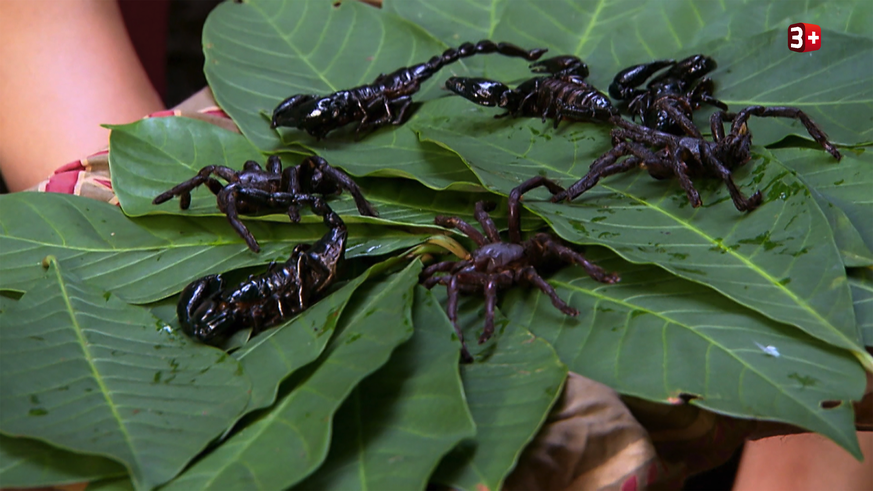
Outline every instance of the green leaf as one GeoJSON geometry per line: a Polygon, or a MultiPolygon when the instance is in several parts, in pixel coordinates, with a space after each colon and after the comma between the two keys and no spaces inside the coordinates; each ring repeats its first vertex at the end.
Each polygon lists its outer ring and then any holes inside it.
{"type": "MultiPolygon", "coordinates": [[[[203,185],[193,192],[191,206],[186,210],[180,210],[178,198],[155,207],[151,202],[157,195],[190,178],[207,165],[221,165],[240,170],[246,160],[254,160],[265,166],[265,160],[245,137],[202,121],[188,118],[152,118],[113,128],[110,146],[113,187],[126,214],[132,216],[155,214],[168,214],[188,216],[225,216],[217,209],[216,196],[203,185]]],[[[361,217],[351,196],[345,192],[337,199],[331,198],[330,205],[348,224],[362,222],[403,225],[433,225],[434,214],[471,217],[474,203],[481,199],[496,199],[502,206],[492,214],[498,220],[507,216],[505,200],[489,194],[451,191],[438,192],[405,179],[357,178],[365,196],[379,211],[379,219],[361,217]]],[[[246,222],[262,220],[289,222],[286,214],[245,218],[246,222]]],[[[543,221],[528,215],[523,225],[531,229],[541,227],[543,221]]],[[[291,155],[284,158],[285,166],[296,165],[304,156],[291,155]]],[[[322,223],[320,218],[303,212],[303,223],[322,223]]]]}
{"type": "Polygon", "coordinates": [[[772,149],[773,155],[787,167],[796,172],[800,180],[809,187],[834,229],[838,246],[849,267],[868,266],[873,265],[873,222],[870,218],[873,214],[873,199],[870,191],[873,187],[873,175],[870,171],[873,161],[873,157],[865,148],[849,149],[843,152],[843,158],[840,162],[832,161],[823,161],[815,151],[795,148],[772,149]]]}
{"type": "Polygon", "coordinates": [[[238,416],[247,403],[250,384],[240,365],[218,349],[192,343],[177,335],[142,308],[133,307],[80,282],[72,274],[61,271],[52,257],[42,279],[4,316],[0,339],[0,386],[4,387],[0,404],[0,431],[8,435],[34,437],[66,449],[109,457],[126,465],[138,489],[150,489],[174,477],[189,461],[238,416]]]}
{"type": "Polygon", "coordinates": [[[419,286],[416,290],[412,313],[415,330],[411,339],[396,349],[388,363],[358,386],[336,414],[336,424],[327,460],[313,475],[298,485],[298,489],[336,489],[341,490],[364,489],[424,489],[431,473],[443,455],[464,438],[473,437],[477,432],[466,403],[458,371],[460,345],[452,327],[429,291],[419,286]]]}
{"type": "MultiPolygon", "coordinates": [[[[276,261],[286,261],[295,244],[319,240],[325,232],[322,223],[300,224],[284,227],[274,227],[251,221],[246,223],[263,248],[260,254],[252,253],[224,218],[190,218],[165,216],[128,219],[117,207],[82,197],[50,193],[17,193],[0,196],[0,231],[0,289],[26,291],[42,276],[41,261],[47,255],[55,255],[67,269],[95,287],[112,292],[129,303],[147,303],[164,298],[180,291],[194,279],[209,274],[276,261]]],[[[428,237],[428,233],[362,225],[351,225],[346,258],[384,254],[421,243],[428,237]]]]}
{"type": "Polygon", "coordinates": [[[0,482],[6,488],[30,488],[54,486],[84,482],[115,476],[124,476],[126,472],[123,466],[106,458],[79,454],[60,449],[36,440],[24,438],[16,438],[0,435],[0,482]]]}
{"type": "MultiPolygon", "coordinates": [[[[463,442],[442,461],[432,477],[433,481],[458,489],[473,491],[484,489],[500,490],[504,479],[514,467],[524,447],[533,439],[560,393],[567,374],[567,369],[549,344],[531,334],[511,317],[511,322],[504,318],[497,318],[495,335],[484,345],[475,344],[484,324],[484,303],[481,296],[473,295],[460,299],[459,322],[471,354],[477,359],[474,363],[460,365],[460,371],[468,404],[477,428],[476,436],[463,442]]],[[[445,289],[435,290],[437,298],[445,299],[445,289]]]]}
{"type": "Polygon", "coordinates": [[[334,413],[358,383],[386,363],[393,349],[413,335],[410,314],[413,297],[412,290],[418,279],[421,264],[415,261],[403,270],[379,283],[369,283],[359,288],[341,318],[336,334],[318,360],[293,377],[293,389],[273,406],[194,465],[164,489],[176,489],[284,489],[300,481],[321,465],[327,454],[334,413]]]}
{"type": "Polygon", "coordinates": [[[438,39],[450,44],[455,44],[467,41],[473,42],[483,39],[493,39],[493,32],[507,4],[507,0],[442,0],[438,2],[432,2],[425,0],[385,0],[382,6],[384,10],[397,14],[422,28],[438,39]]]}
{"type": "Polygon", "coordinates": [[[849,283],[851,288],[855,313],[857,320],[860,333],[865,346],[869,347],[873,346],[873,281],[868,277],[858,276],[860,277],[849,277],[849,283]]]}
{"type": "MultiPolygon", "coordinates": [[[[379,75],[401,67],[426,61],[446,48],[415,26],[393,15],[356,2],[346,2],[336,8],[323,1],[285,2],[273,0],[256,0],[251,2],[221,4],[211,13],[204,28],[205,74],[217,101],[254,145],[265,151],[283,150],[285,146],[277,131],[269,128],[269,118],[273,110],[282,100],[295,94],[327,94],[370,82],[379,75]]],[[[314,149],[330,162],[354,175],[391,176],[415,179],[434,189],[478,190],[479,186],[466,168],[450,153],[436,146],[420,142],[408,131],[386,128],[357,142],[349,130],[333,132],[321,143],[297,129],[282,130],[287,143],[298,144],[314,149]]],[[[437,93],[435,81],[430,81],[414,99],[423,101],[437,93]]],[[[462,62],[454,65],[453,73],[465,73],[462,62]]]]}
{"type": "MultiPolygon", "coordinates": [[[[547,220],[560,237],[580,244],[604,244],[632,262],[657,264],[675,274],[706,285],[778,321],[789,323],[828,343],[854,351],[871,368],[873,360],[860,346],[843,265],[827,221],[804,184],[763,148],[761,157],[734,172],[739,187],[763,190],[764,202],[758,210],[744,215],[736,210],[720,180],[696,180],[704,206],[698,209],[691,208],[684,192],[674,180],[658,181],[638,170],[607,178],[570,204],[547,202],[545,191],[537,191],[526,196],[525,207],[547,220]]],[[[577,125],[545,130],[539,121],[521,120],[483,124],[474,111],[466,111],[466,115],[435,118],[427,125],[415,125],[423,138],[440,143],[458,152],[490,190],[504,194],[533,175],[545,174],[568,186],[586,172],[588,165],[609,145],[604,129],[593,125],[577,125]],[[601,143],[591,146],[591,138],[601,143]]],[[[446,115],[459,114],[462,101],[448,99],[433,103],[446,115]]],[[[815,161],[826,164],[831,158],[821,151],[815,161]]]]}
{"type": "Polygon", "coordinates": [[[570,370],[603,383],[624,394],[675,404],[690,396],[691,403],[726,415],[787,422],[825,435],[857,456],[861,456],[855,433],[851,400],[859,400],[865,388],[864,371],[850,353],[822,343],[799,331],[771,321],[689,281],[672,276],[657,267],[627,264],[604,250],[589,250],[586,257],[610,271],[617,271],[623,280],[615,285],[600,284],[568,267],[549,280],[561,298],[581,312],[578,318],[568,317],[553,307],[549,298],[537,290],[512,290],[503,301],[506,315],[529,328],[535,335],[551,343],[570,370]],[[843,401],[837,408],[824,409],[821,403],[832,400],[843,401]]]}

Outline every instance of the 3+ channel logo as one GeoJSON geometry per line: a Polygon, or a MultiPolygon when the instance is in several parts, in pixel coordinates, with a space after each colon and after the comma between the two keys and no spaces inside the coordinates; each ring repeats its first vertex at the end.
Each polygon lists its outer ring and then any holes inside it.
{"type": "Polygon", "coordinates": [[[798,23],[788,26],[788,48],[792,51],[804,53],[819,50],[822,44],[821,35],[821,29],[819,25],[804,23],[798,23]]]}

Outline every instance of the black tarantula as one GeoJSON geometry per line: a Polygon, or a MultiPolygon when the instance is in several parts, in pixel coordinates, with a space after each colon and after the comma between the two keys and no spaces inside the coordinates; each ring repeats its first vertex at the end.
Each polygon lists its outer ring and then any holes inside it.
{"type": "Polygon", "coordinates": [[[157,196],[152,203],[157,205],[179,196],[181,209],[186,209],[190,206],[192,190],[204,183],[216,195],[219,210],[226,215],[232,227],[245,241],[252,251],[259,252],[260,248],[255,238],[240,220],[239,215],[266,214],[276,212],[286,212],[293,223],[299,222],[298,197],[315,193],[325,195],[338,194],[345,188],[353,197],[360,214],[368,216],[377,216],[377,212],[365,198],[357,184],[345,173],[331,166],[322,158],[315,156],[306,157],[299,165],[283,169],[280,158],[275,155],[269,157],[266,171],[256,161],[246,161],[241,172],[222,166],[211,165],[203,168],[192,178],[157,196]],[[211,175],[217,176],[227,181],[228,185],[223,185],[211,175]]]}
{"type": "Polygon", "coordinates": [[[547,233],[538,233],[522,242],[519,216],[521,196],[529,190],[539,186],[546,186],[554,194],[564,190],[559,185],[538,175],[513,190],[509,197],[510,219],[509,232],[510,242],[503,242],[495,225],[487,212],[494,208],[494,203],[480,201],[476,203],[474,216],[483,228],[485,235],[460,218],[439,216],[434,220],[437,225],[460,230],[479,246],[467,259],[440,262],[423,269],[420,278],[425,287],[431,288],[437,284],[446,285],[448,294],[447,313],[462,344],[462,358],[464,362],[471,362],[472,358],[464,342],[462,333],[457,323],[458,296],[460,292],[470,293],[483,291],[486,301],[484,330],[479,340],[480,344],[488,340],[494,332],[494,311],[499,290],[508,288],[517,283],[534,285],[549,296],[554,306],[566,315],[577,316],[578,311],[565,303],[555,291],[537,272],[537,268],[552,260],[581,265],[592,278],[603,283],[614,283],[620,280],[619,276],[607,272],[547,233]],[[449,273],[439,277],[436,273],[449,273]]]}
{"type": "Polygon", "coordinates": [[[453,92],[479,105],[507,109],[506,113],[494,116],[497,118],[508,116],[517,117],[541,117],[544,123],[547,118],[554,118],[555,128],[565,117],[572,120],[606,122],[617,113],[608,98],[585,80],[589,73],[587,65],[575,56],[566,55],[551,58],[529,65],[534,73],[547,73],[551,75],[531,78],[513,89],[500,82],[483,78],[452,77],[447,80],[446,87],[453,92]]]}
{"type": "Polygon", "coordinates": [[[692,121],[692,113],[704,102],[725,111],[729,108],[723,103],[712,96],[714,89],[713,80],[704,76],[717,68],[716,60],[701,54],[697,54],[679,61],[671,60],[663,60],[632,66],[618,73],[609,88],[609,93],[614,99],[628,101],[628,109],[635,118],[639,117],[645,126],[666,133],[693,136],[698,138],[702,136],[692,121]],[[669,69],[651,79],[643,90],[636,88],[657,72],[667,66],[669,69]]]}
{"type": "Polygon", "coordinates": [[[732,179],[731,172],[751,160],[751,133],[746,123],[751,116],[796,118],[804,125],[812,138],[836,159],[841,160],[841,154],[828,139],[826,134],[802,110],[792,107],[777,107],[749,106],[736,113],[716,112],[711,116],[711,126],[713,141],[691,136],[676,135],[633,124],[617,117],[614,122],[618,127],[612,130],[613,148],[593,162],[588,173],[565,191],[558,192],[551,201],[572,200],[592,187],[603,177],[626,171],[643,165],[652,176],[658,179],[677,177],[692,206],[697,207],[702,204],[698,192],[691,181],[691,177],[712,177],[721,179],[727,186],[735,207],[741,211],[752,211],[761,204],[762,196],[759,190],[749,198],[744,197],[732,179]],[[729,133],[724,133],[724,122],[732,122],[729,133]],[[631,156],[623,161],[618,160],[624,156],[631,156]]]}
{"type": "Polygon", "coordinates": [[[298,94],[285,99],[272,112],[271,128],[282,126],[303,130],[318,139],[324,138],[329,132],[357,120],[356,134],[359,138],[362,131],[377,129],[388,124],[401,125],[405,120],[405,116],[412,102],[411,96],[419,90],[422,83],[431,77],[442,67],[459,59],[481,53],[497,53],[511,57],[520,57],[530,61],[536,60],[547,50],[543,49],[526,50],[508,43],[496,43],[485,39],[475,44],[466,43],[455,49],[448,49],[442,55],[432,57],[428,62],[399,69],[391,73],[379,75],[372,83],[322,96],[311,94],[298,94]]]}
{"type": "Polygon", "coordinates": [[[282,264],[271,263],[264,274],[250,276],[240,284],[228,288],[222,275],[208,275],[189,284],[182,292],[177,307],[177,313],[182,330],[195,340],[209,344],[218,344],[237,331],[252,327],[254,335],[303,311],[322,296],[336,279],[338,268],[343,260],[346,246],[347,232],[345,224],[320,197],[297,195],[293,198],[295,205],[310,203],[314,213],[322,217],[329,230],[322,238],[313,244],[299,244],[293,250],[289,259],[282,264]]]}

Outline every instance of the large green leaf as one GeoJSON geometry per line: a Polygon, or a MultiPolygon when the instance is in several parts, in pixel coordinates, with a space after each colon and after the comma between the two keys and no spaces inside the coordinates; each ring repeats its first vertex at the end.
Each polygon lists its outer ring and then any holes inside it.
{"type": "Polygon", "coordinates": [[[873,156],[864,148],[845,150],[841,161],[822,161],[814,150],[795,148],[772,149],[773,155],[781,162],[796,173],[800,179],[810,188],[835,231],[835,237],[848,266],[852,267],[873,265],[873,220],[869,217],[873,216],[873,178],[873,156]]]}
{"type": "Polygon", "coordinates": [[[704,408],[732,416],[783,421],[823,434],[860,457],[850,400],[860,400],[865,386],[864,371],[850,353],[822,343],[803,333],[742,308],[723,297],[655,267],[628,264],[600,249],[587,253],[588,258],[621,275],[623,281],[614,285],[603,285],[567,267],[549,281],[564,300],[581,312],[578,318],[568,317],[553,307],[549,298],[537,290],[514,290],[502,302],[507,316],[530,328],[535,335],[549,341],[570,370],[613,387],[621,393],[663,402],[681,403],[683,397],[704,408]],[[837,408],[824,408],[821,403],[833,400],[844,401],[837,408]]]}
{"type": "MultiPolygon", "coordinates": [[[[283,227],[268,226],[257,222],[246,222],[263,247],[260,254],[252,253],[223,218],[191,218],[166,216],[129,219],[115,206],[80,197],[50,193],[19,193],[0,196],[0,231],[0,289],[27,290],[42,276],[41,261],[47,255],[55,255],[67,269],[96,287],[111,291],[128,302],[148,303],[179,292],[194,279],[209,274],[276,261],[285,261],[296,243],[317,241],[326,231],[322,223],[309,223],[283,227]]],[[[368,225],[351,225],[346,258],[384,254],[421,243],[430,234],[368,225]]]]}
{"type": "Polygon", "coordinates": [[[0,333],[0,388],[0,431],[8,435],[38,438],[67,449],[105,456],[124,463],[138,489],[150,489],[168,480],[237,417],[247,403],[250,384],[240,365],[221,351],[187,341],[183,336],[178,336],[142,308],[130,306],[81,282],[70,273],[62,272],[52,257],[42,279],[3,318],[0,333]]]}
{"type": "MultiPolygon", "coordinates": [[[[432,477],[433,481],[458,489],[471,491],[500,489],[504,479],[514,467],[523,449],[534,437],[560,393],[568,371],[549,344],[536,337],[514,320],[508,321],[497,311],[496,334],[484,345],[475,344],[483,327],[484,302],[481,296],[473,295],[460,299],[459,322],[471,353],[476,359],[475,363],[461,365],[460,370],[466,396],[477,430],[476,436],[463,442],[442,461],[432,477]]],[[[446,296],[444,287],[437,287],[435,296],[444,300],[446,296]]]]}
{"type": "MultiPolygon", "coordinates": [[[[764,149],[760,149],[762,156],[735,173],[739,186],[763,189],[765,203],[753,213],[743,214],[735,209],[724,186],[719,181],[697,179],[704,206],[694,210],[676,181],[656,181],[640,170],[606,178],[593,189],[570,204],[547,202],[544,190],[530,194],[525,206],[545,219],[561,237],[577,243],[598,243],[608,246],[632,262],[652,262],[677,275],[711,286],[720,292],[775,319],[796,326],[829,343],[853,350],[872,368],[873,362],[859,344],[843,265],[827,221],[804,184],[764,149]]],[[[461,116],[436,117],[429,124],[414,125],[423,137],[458,151],[488,189],[504,194],[533,175],[546,174],[569,186],[607,146],[604,129],[590,124],[543,130],[540,121],[525,120],[484,124],[477,118],[478,108],[461,116]],[[604,141],[599,148],[589,145],[591,137],[604,141]]],[[[464,101],[449,99],[433,102],[445,115],[457,114],[464,101]]],[[[826,166],[831,157],[820,151],[816,160],[826,166]]]]}
{"type": "Polygon", "coordinates": [[[318,360],[292,378],[293,388],[273,406],[194,465],[165,488],[169,490],[210,489],[284,489],[300,481],[321,465],[327,455],[334,413],[359,382],[386,362],[394,348],[412,336],[411,306],[413,299],[413,288],[417,282],[421,264],[416,261],[400,272],[379,283],[370,283],[360,287],[342,316],[336,334],[318,360]]]}
{"type": "MultiPolygon", "coordinates": [[[[284,148],[278,132],[269,128],[269,116],[280,101],[294,94],[326,94],[370,82],[378,75],[410,64],[423,63],[447,48],[415,26],[393,15],[357,2],[345,2],[335,9],[326,1],[285,2],[274,0],[256,0],[244,3],[226,3],[218,6],[210,15],[204,28],[205,73],[217,101],[234,120],[246,136],[261,150],[272,151],[284,148]]],[[[411,132],[386,128],[356,143],[353,135],[339,130],[320,143],[297,129],[282,130],[287,141],[318,149],[318,154],[355,175],[401,176],[418,180],[435,189],[451,188],[469,190],[479,188],[473,176],[451,153],[430,144],[419,142],[411,132]]],[[[415,99],[423,100],[436,94],[436,82],[430,82],[415,99]]],[[[466,74],[463,63],[457,63],[452,72],[466,74]]]]}
{"type": "MultiPolygon", "coordinates": [[[[193,193],[190,208],[180,211],[178,199],[174,199],[160,206],[151,204],[155,196],[192,177],[202,168],[208,165],[222,165],[239,170],[245,161],[251,159],[264,165],[265,160],[245,137],[201,121],[187,118],[154,118],[139,121],[128,125],[113,127],[110,148],[113,187],[126,214],[133,216],[161,213],[195,216],[207,215],[223,216],[217,208],[215,195],[203,185],[193,193]]],[[[452,191],[437,192],[407,179],[357,178],[358,182],[368,200],[372,202],[379,212],[379,219],[361,217],[350,194],[345,193],[338,199],[331,199],[330,205],[347,223],[376,222],[404,225],[433,225],[433,218],[436,214],[471,217],[475,201],[482,199],[496,199],[502,206],[492,214],[497,219],[506,218],[505,200],[489,194],[452,191]]],[[[264,219],[288,223],[287,215],[259,217],[246,217],[246,222],[264,219]]],[[[525,228],[542,227],[542,221],[527,215],[524,224],[525,228]]],[[[297,155],[285,155],[285,166],[295,165],[305,157],[297,155]]],[[[320,222],[320,218],[303,213],[304,223],[320,222]]]]}
{"type": "MultiPolygon", "coordinates": [[[[502,16],[508,0],[442,0],[438,2],[432,2],[425,0],[385,0],[382,5],[383,9],[394,13],[416,24],[438,39],[448,43],[455,43],[467,41],[474,42],[480,39],[492,39],[494,30],[502,16]]],[[[494,38],[495,42],[503,40],[494,38]]]]}
{"type": "Polygon", "coordinates": [[[361,489],[424,489],[431,473],[443,455],[464,438],[473,437],[477,432],[466,403],[458,369],[460,345],[451,325],[430,293],[420,286],[416,290],[413,308],[414,334],[410,340],[396,349],[388,363],[358,386],[336,414],[336,424],[327,460],[315,473],[296,487],[300,489],[344,490],[361,489]]]}
{"type": "Polygon", "coordinates": [[[79,454],[57,448],[36,440],[25,438],[14,438],[0,435],[0,482],[4,488],[30,488],[86,482],[114,476],[122,476],[126,474],[124,467],[113,461],[103,457],[79,454]]]}

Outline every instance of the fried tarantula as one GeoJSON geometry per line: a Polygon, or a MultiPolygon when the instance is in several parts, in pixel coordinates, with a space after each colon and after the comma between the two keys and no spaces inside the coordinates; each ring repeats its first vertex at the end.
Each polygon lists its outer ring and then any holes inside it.
{"type": "Polygon", "coordinates": [[[642,165],[655,179],[665,179],[673,176],[677,177],[692,206],[699,207],[702,203],[698,192],[691,181],[691,177],[712,177],[721,179],[727,186],[735,207],[741,211],[752,211],[761,204],[762,198],[760,191],[756,191],[749,199],[744,196],[733,181],[731,172],[751,160],[751,133],[746,123],[751,116],[796,118],[805,126],[811,137],[837,160],[841,160],[841,154],[828,139],[827,135],[802,110],[791,107],[748,106],[737,113],[717,112],[711,116],[711,126],[714,142],[691,136],[674,135],[631,123],[620,118],[614,118],[613,123],[617,126],[611,133],[614,147],[592,163],[589,172],[566,190],[553,196],[552,201],[571,200],[593,187],[601,178],[627,171],[642,165]],[[724,122],[732,122],[728,135],[724,131],[724,122]],[[624,156],[630,156],[624,160],[618,160],[624,156]]]}
{"type": "Polygon", "coordinates": [[[275,155],[269,157],[266,171],[256,161],[247,161],[240,172],[228,167],[212,165],[204,167],[192,178],[155,197],[152,204],[158,205],[179,195],[181,209],[188,209],[191,201],[191,191],[204,183],[217,197],[218,209],[225,214],[234,230],[243,238],[252,251],[259,252],[260,248],[255,238],[240,220],[239,215],[252,215],[285,212],[294,223],[300,221],[297,198],[304,195],[317,194],[327,195],[338,194],[344,189],[352,195],[360,214],[368,216],[377,216],[377,212],[365,198],[357,184],[345,173],[331,166],[322,157],[310,156],[298,165],[283,170],[280,158],[275,155]],[[228,185],[223,185],[211,175],[217,176],[227,181],[228,185]]]}
{"type": "Polygon", "coordinates": [[[438,284],[446,285],[448,294],[447,313],[462,344],[462,361],[467,363],[473,360],[464,342],[462,333],[457,323],[458,296],[460,292],[471,293],[483,292],[486,301],[484,330],[479,339],[480,344],[488,340],[494,332],[494,311],[497,301],[497,292],[517,284],[532,284],[549,296],[554,306],[566,315],[575,316],[580,312],[565,303],[553,288],[537,273],[537,268],[552,260],[581,265],[592,278],[603,283],[615,283],[621,279],[616,275],[607,272],[547,233],[538,233],[522,242],[519,216],[521,195],[531,189],[544,185],[554,194],[564,190],[558,184],[537,175],[512,191],[509,200],[510,213],[509,242],[502,241],[497,228],[488,214],[494,207],[494,203],[480,201],[476,203],[474,216],[484,229],[485,235],[460,218],[439,216],[434,220],[437,225],[460,230],[479,246],[467,259],[440,262],[423,269],[420,278],[425,287],[430,288],[438,284]],[[436,273],[449,273],[438,277],[436,273]]]}

